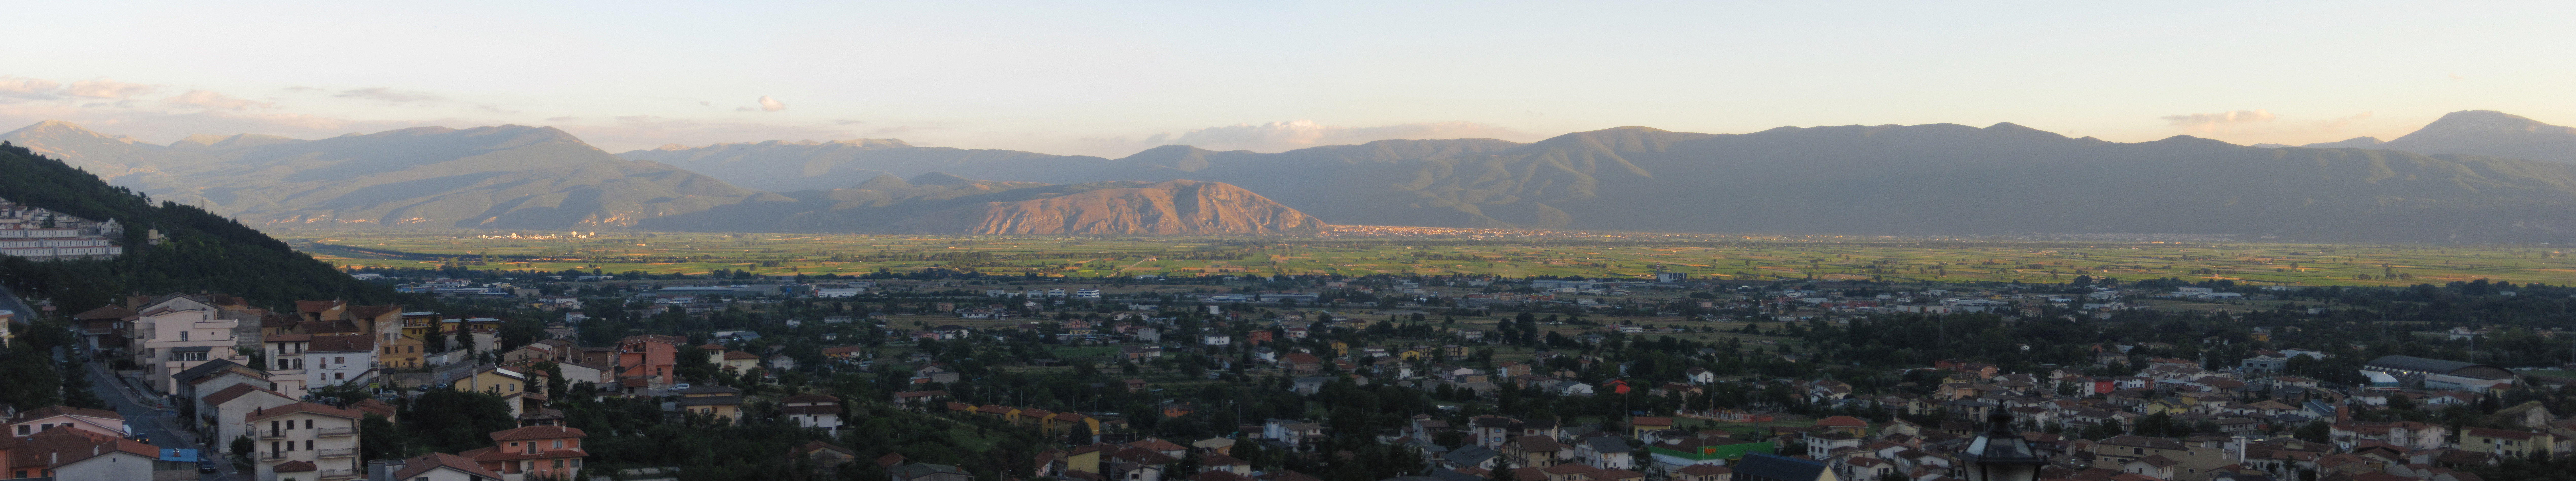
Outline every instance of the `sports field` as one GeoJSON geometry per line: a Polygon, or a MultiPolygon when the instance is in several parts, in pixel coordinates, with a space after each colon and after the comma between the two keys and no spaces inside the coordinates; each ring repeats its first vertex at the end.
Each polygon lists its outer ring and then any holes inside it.
{"type": "Polygon", "coordinates": [[[697,274],[722,269],[773,275],[910,271],[934,267],[1002,274],[1082,277],[1313,274],[1381,274],[1626,277],[1649,278],[1658,270],[1717,280],[1866,279],[1902,282],[2067,281],[2081,275],[2131,280],[2166,277],[2291,285],[2401,285],[2482,279],[2560,284],[2576,281],[2576,261],[2553,246],[2473,246],[2119,242],[1978,242],[1679,235],[1566,235],[1514,238],[1406,237],[1226,238],[649,233],[479,232],[300,232],[278,233],[319,258],[350,266],[429,267],[452,263],[480,269],[586,270],[697,274]]]}

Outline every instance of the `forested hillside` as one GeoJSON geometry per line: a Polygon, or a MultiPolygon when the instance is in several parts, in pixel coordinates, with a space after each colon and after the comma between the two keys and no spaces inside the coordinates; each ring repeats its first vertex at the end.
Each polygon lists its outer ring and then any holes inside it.
{"type": "Polygon", "coordinates": [[[0,143],[0,198],[94,220],[112,219],[127,227],[122,243],[128,254],[112,260],[36,261],[14,257],[0,258],[0,281],[30,300],[48,297],[73,312],[102,305],[125,293],[212,292],[245,296],[264,306],[280,305],[296,299],[343,299],[353,303],[375,304],[395,301],[397,296],[390,288],[358,281],[244,224],[192,206],[156,201],[129,189],[109,185],[96,175],[14,145],[0,143]],[[168,239],[160,246],[148,245],[148,231],[157,229],[168,239]]]}

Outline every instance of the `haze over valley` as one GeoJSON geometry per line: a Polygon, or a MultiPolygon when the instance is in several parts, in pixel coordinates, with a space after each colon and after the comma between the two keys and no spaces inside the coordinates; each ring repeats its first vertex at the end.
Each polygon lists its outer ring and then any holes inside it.
{"type": "Polygon", "coordinates": [[[2303,146],[2242,146],[2187,136],[2134,144],[2070,137],[2013,124],[1789,127],[1739,134],[1701,134],[1628,127],[1565,134],[1530,143],[1490,139],[1387,140],[1263,153],[1166,145],[1117,158],[913,145],[898,139],[750,142],[609,153],[549,127],[414,128],[310,140],[258,135],[200,135],[158,146],[50,120],[0,135],[1,140],[51,155],[158,198],[201,206],[261,226],[336,227],[1083,234],[1267,234],[1316,232],[1325,224],[1729,233],[1812,233],[1907,236],[2021,232],[2211,234],[2257,239],[2486,242],[2558,240],[2576,227],[2576,131],[2500,112],[2463,110],[2387,143],[2369,139],[2303,146]]]}

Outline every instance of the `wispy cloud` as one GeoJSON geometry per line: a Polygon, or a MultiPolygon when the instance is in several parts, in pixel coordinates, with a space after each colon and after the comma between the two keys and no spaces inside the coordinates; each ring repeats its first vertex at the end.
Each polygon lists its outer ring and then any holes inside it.
{"type": "Polygon", "coordinates": [[[2161,118],[2174,126],[2183,128],[2187,131],[2207,133],[2221,133],[2246,124],[2271,122],[2278,117],[2264,109],[2231,111],[2214,113],[2199,113],[2166,116],[2161,118]]]}
{"type": "Polygon", "coordinates": [[[395,103],[401,103],[433,101],[443,100],[438,95],[422,92],[397,91],[387,87],[374,87],[348,90],[335,95],[335,97],[364,99],[395,103]]]}
{"type": "Polygon", "coordinates": [[[1537,135],[1492,125],[1473,122],[1433,122],[1364,127],[1331,126],[1307,120],[1244,124],[1196,129],[1175,134],[1165,133],[1148,136],[1141,143],[1148,147],[1170,144],[1189,145],[1212,150],[1246,150],[1274,152],[1329,145],[1356,144],[1389,139],[1428,139],[1493,138],[1518,141],[1535,140],[1537,135]]]}
{"type": "Polygon", "coordinates": [[[161,100],[166,103],[216,109],[235,110],[240,110],[251,107],[272,107],[272,103],[236,98],[206,90],[192,90],[182,94],[161,100]]]}
{"type": "Polygon", "coordinates": [[[773,97],[763,95],[758,100],[761,110],[773,112],[785,110],[788,105],[772,98],[773,97]]]}
{"type": "Polygon", "coordinates": [[[66,95],[82,97],[122,99],[147,93],[159,89],[159,85],[119,82],[102,78],[75,81],[60,91],[66,95]]]}
{"type": "Polygon", "coordinates": [[[0,95],[24,98],[54,98],[53,91],[60,87],[60,82],[43,79],[0,76],[0,95]]]}

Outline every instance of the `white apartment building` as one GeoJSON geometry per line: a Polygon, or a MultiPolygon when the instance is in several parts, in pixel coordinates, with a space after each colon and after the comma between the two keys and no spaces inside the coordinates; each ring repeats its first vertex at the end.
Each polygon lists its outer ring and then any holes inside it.
{"type": "Polygon", "coordinates": [[[311,347],[304,357],[312,363],[307,367],[308,385],[316,387],[333,386],[354,382],[364,384],[366,379],[372,376],[378,367],[376,345],[374,336],[352,335],[338,336],[318,336],[313,339],[311,347]]]}
{"type": "Polygon", "coordinates": [[[138,311],[138,321],[128,324],[134,332],[129,336],[139,348],[135,350],[137,364],[143,366],[147,384],[164,393],[179,392],[173,375],[214,359],[225,359],[245,364],[249,360],[236,351],[234,334],[239,320],[225,319],[220,308],[187,296],[169,296],[138,311]]]}
{"type": "Polygon", "coordinates": [[[309,347],[312,334],[271,334],[263,336],[263,350],[267,356],[267,370],[271,376],[270,380],[276,385],[275,391],[297,398],[306,394],[308,389],[305,353],[309,347]]]}
{"type": "Polygon", "coordinates": [[[304,481],[337,481],[358,478],[365,474],[358,452],[360,412],[307,402],[255,411],[245,416],[244,430],[254,432],[255,481],[277,481],[288,477],[304,481]]]}

